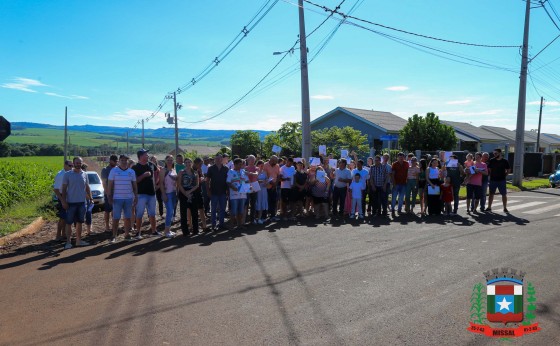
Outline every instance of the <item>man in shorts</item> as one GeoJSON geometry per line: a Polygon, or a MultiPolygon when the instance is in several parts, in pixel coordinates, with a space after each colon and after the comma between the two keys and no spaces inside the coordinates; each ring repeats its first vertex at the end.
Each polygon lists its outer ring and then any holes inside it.
{"type": "Polygon", "coordinates": [[[500,148],[496,148],[493,152],[494,157],[488,161],[489,181],[489,191],[488,206],[485,211],[491,211],[491,208],[496,190],[497,188],[502,197],[503,209],[504,213],[509,213],[507,206],[507,197],[506,178],[510,171],[510,166],[508,160],[504,159],[500,148]]]}
{"type": "Polygon", "coordinates": [[[109,222],[111,211],[112,213],[112,204],[108,202],[108,197],[107,193],[108,189],[108,178],[110,173],[112,169],[116,167],[118,162],[118,157],[114,154],[110,156],[108,166],[107,166],[101,170],[101,179],[104,190],[104,212],[105,232],[109,232],[111,229],[109,222]]]}
{"type": "Polygon", "coordinates": [[[63,231],[65,230],[65,226],[66,210],[62,206],[61,202],[62,198],[62,192],[63,178],[65,173],[71,171],[73,167],[73,164],[71,160],[66,160],[64,163],[64,168],[58,172],[55,178],[53,187],[53,191],[57,198],[57,204],[56,208],[58,213],[56,214],[59,219],[57,226],[57,231],[55,241],[63,240],[63,231]]]}
{"type": "Polygon", "coordinates": [[[142,239],[141,232],[141,228],[144,211],[147,210],[152,236],[161,236],[161,233],[156,230],[156,207],[155,178],[156,166],[151,162],[149,162],[148,150],[142,148],[137,153],[138,163],[132,167],[136,175],[136,179],[138,191],[138,201],[136,207],[136,228],[138,232],[136,239],[142,239]]]}
{"type": "Polygon", "coordinates": [[[67,241],[64,249],[72,248],[71,240],[72,230],[72,224],[76,223],[76,246],[86,246],[90,244],[81,239],[82,225],[85,221],[86,207],[86,200],[93,202],[92,196],[87,177],[87,173],[82,170],[83,161],[81,157],[75,157],[73,160],[73,170],[65,173],[63,179],[61,199],[61,203],[66,212],[66,231],[67,241]]]}
{"type": "Polygon", "coordinates": [[[112,206],[113,214],[112,231],[113,235],[111,243],[115,243],[117,239],[119,220],[124,212],[124,220],[125,240],[131,240],[129,233],[131,226],[132,209],[136,206],[138,197],[137,193],[136,172],[128,167],[128,157],[125,155],[120,155],[119,159],[119,166],[111,170],[108,177],[108,188],[107,193],[108,197],[108,201],[112,206]]]}

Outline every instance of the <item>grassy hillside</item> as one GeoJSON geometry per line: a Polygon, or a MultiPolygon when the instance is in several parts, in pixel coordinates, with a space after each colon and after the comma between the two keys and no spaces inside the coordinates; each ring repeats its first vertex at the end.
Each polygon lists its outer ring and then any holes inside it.
{"type": "MultiPolygon", "coordinates": [[[[59,129],[37,128],[28,128],[24,129],[13,130],[11,135],[6,140],[7,143],[31,144],[63,144],[64,131],[59,129]]],[[[118,140],[120,147],[126,140],[126,134],[121,136],[109,134],[101,134],[93,132],[75,131],[68,131],[71,144],[74,144],[86,147],[95,147],[105,145],[115,147],[118,140]]],[[[216,147],[220,145],[220,140],[229,140],[229,138],[218,139],[214,138],[200,137],[202,138],[179,138],[180,145],[191,145],[216,147]]],[[[145,137],[145,143],[148,144],[159,142],[169,143],[174,144],[174,138],[145,137]]],[[[140,143],[142,138],[129,136],[130,143],[140,143]]]]}

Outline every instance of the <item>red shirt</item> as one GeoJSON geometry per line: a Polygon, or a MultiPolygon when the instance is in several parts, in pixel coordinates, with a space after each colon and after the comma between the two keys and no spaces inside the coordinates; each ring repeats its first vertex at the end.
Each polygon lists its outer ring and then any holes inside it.
{"type": "Polygon", "coordinates": [[[394,184],[401,185],[406,185],[407,181],[408,171],[409,167],[408,162],[404,161],[403,160],[402,164],[398,161],[397,161],[392,164],[392,170],[394,174],[394,184]]]}
{"type": "MultiPolygon", "coordinates": [[[[258,167],[254,165],[252,166],[247,166],[245,167],[245,171],[251,173],[257,173],[258,169],[258,167]]],[[[257,175],[251,174],[247,174],[249,181],[249,182],[253,182],[257,181],[257,175]]]]}
{"type": "Polygon", "coordinates": [[[448,184],[450,185],[445,187],[443,183],[442,185],[440,185],[442,199],[444,203],[449,203],[453,202],[454,198],[453,193],[453,188],[452,184],[448,184]]]}

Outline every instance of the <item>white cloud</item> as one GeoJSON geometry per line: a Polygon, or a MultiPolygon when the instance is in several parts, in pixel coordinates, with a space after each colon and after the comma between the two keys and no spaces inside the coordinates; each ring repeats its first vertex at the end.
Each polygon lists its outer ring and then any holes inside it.
{"type": "Polygon", "coordinates": [[[385,88],[385,90],[394,91],[405,91],[409,89],[409,87],[405,86],[393,86],[385,88]]]}
{"type": "Polygon", "coordinates": [[[330,100],[334,99],[334,96],[330,95],[315,95],[311,96],[312,99],[323,100],[330,100]]]}
{"type": "Polygon", "coordinates": [[[16,77],[12,79],[13,83],[7,83],[0,85],[4,88],[13,89],[28,92],[37,92],[29,87],[42,86],[48,86],[37,80],[26,78],[18,77],[16,77]]]}
{"type": "Polygon", "coordinates": [[[461,105],[468,104],[472,102],[471,100],[466,99],[464,100],[458,100],[450,101],[446,102],[446,104],[451,105],[461,105]]]}
{"type": "Polygon", "coordinates": [[[51,92],[46,92],[43,94],[50,96],[62,98],[69,99],[89,99],[88,97],[84,96],[77,95],[73,95],[67,96],[51,92]]]}
{"type": "Polygon", "coordinates": [[[185,107],[188,109],[195,110],[197,110],[200,108],[197,106],[193,105],[189,105],[185,107]]]}

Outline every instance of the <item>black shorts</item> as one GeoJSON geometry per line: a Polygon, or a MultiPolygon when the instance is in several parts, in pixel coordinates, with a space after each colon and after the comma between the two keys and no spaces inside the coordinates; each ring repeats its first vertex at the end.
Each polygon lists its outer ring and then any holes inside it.
{"type": "Polygon", "coordinates": [[[108,195],[104,195],[104,211],[108,213],[112,212],[113,208],[112,204],[111,204],[107,201],[109,200],[107,196],[108,195]]]}
{"type": "Polygon", "coordinates": [[[281,190],[281,198],[282,202],[287,203],[292,201],[292,189],[284,188],[283,188],[281,190]]]}
{"type": "Polygon", "coordinates": [[[421,189],[425,188],[426,184],[426,180],[418,180],[418,188],[421,189]]]}
{"type": "Polygon", "coordinates": [[[57,200],[56,211],[57,209],[56,216],[60,219],[65,219],[66,217],[66,210],[63,208],[61,203],[60,200],[57,200]]]}
{"type": "Polygon", "coordinates": [[[313,203],[315,204],[328,203],[328,198],[324,197],[319,197],[313,196],[313,203]]]}

